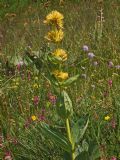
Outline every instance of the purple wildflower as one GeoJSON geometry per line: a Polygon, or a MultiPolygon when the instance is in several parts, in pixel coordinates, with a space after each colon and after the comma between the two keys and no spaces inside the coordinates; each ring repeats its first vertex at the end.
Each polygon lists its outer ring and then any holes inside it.
{"type": "Polygon", "coordinates": [[[4,160],[12,160],[12,157],[10,152],[6,152],[5,155],[4,160]]]}
{"type": "Polygon", "coordinates": [[[45,116],[46,112],[45,108],[43,108],[40,115],[39,116],[39,120],[41,121],[45,121],[46,117],[45,116]]]}
{"type": "Polygon", "coordinates": [[[111,88],[113,83],[112,81],[113,80],[108,80],[108,84],[111,88]]]}
{"type": "Polygon", "coordinates": [[[116,127],[116,123],[115,119],[112,119],[110,123],[111,126],[114,130],[116,127]]]}
{"type": "Polygon", "coordinates": [[[110,160],[117,160],[117,158],[113,156],[110,160]]]}
{"type": "Polygon", "coordinates": [[[38,96],[34,96],[33,101],[34,105],[38,105],[39,103],[39,97],[38,96]]]}
{"type": "Polygon", "coordinates": [[[85,52],[89,50],[88,46],[87,45],[83,45],[83,51],[85,51],[85,52]]]}
{"type": "Polygon", "coordinates": [[[18,62],[17,67],[18,71],[20,71],[21,67],[21,65],[22,67],[24,63],[25,62],[22,61],[18,62]]]}
{"type": "Polygon", "coordinates": [[[88,58],[92,59],[93,58],[95,57],[94,53],[89,52],[88,54],[88,58]]]}
{"type": "Polygon", "coordinates": [[[41,121],[45,121],[45,115],[42,115],[42,113],[39,117],[40,122],[41,121]]]}
{"type": "Polygon", "coordinates": [[[51,94],[52,93],[48,93],[48,99],[51,103],[51,104],[55,105],[57,100],[57,97],[56,96],[51,94]]]}

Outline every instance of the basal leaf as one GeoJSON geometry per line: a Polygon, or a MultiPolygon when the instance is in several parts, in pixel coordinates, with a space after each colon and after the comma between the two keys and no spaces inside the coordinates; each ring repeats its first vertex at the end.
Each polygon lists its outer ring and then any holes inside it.
{"type": "Polygon", "coordinates": [[[71,148],[72,148],[70,143],[67,139],[67,138],[63,136],[65,135],[63,135],[59,132],[54,129],[54,128],[49,126],[48,124],[44,123],[41,124],[42,133],[46,136],[48,137],[63,149],[64,151],[71,152],[71,148]]]}

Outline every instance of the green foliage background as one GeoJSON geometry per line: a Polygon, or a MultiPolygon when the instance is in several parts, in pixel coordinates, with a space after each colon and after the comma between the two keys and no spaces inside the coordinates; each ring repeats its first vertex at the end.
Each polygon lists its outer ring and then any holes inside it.
{"type": "MultiPolygon", "coordinates": [[[[119,152],[120,134],[120,111],[119,107],[120,101],[120,72],[114,68],[109,69],[107,65],[108,61],[113,61],[114,65],[120,65],[120,46],[119,48],[120,40],[120,9],[119,0],[104,0],[102,5],[104,18],[105,22],[103,24],[102,38],[99,41],[98,37],[99,31],[96,27],[97,21],[96,19],[99,14],[100,4],[97,0],[65,0],[65,4],[59,5],[59,0],[51,0],[49,4],[46,0],[0,0],[0,51],[1,55],[0,60],[2,67],[0,75],[0,85],[5,96],[1,96],[0,107],[0,121],[1,125],[0,131],[2,130],[5,136],[9,132],[20,140],[21,144],[15,148],[6,142],[8,148],[13,151],[13,155],[15,156],[15,160],[23,160],[23,156],[25,160],[44,159],[61,160],[62,150],[48,139],[43,138],[38,126],[31,127],[30,130],[24,131],[23,125],[28,117],[29,116],[38,112],[43,106],[47,106],[48,113],[47,117],[53,125],[62,126],[65,124],[56,116],[54,107],[49,106],[46,96],[48,90],[43,87],[41,87],[39,91],[34,92],[32,87],[35,82],[34,78],[36,74],[35,72],[32,76],[32,81],[30,82],[20,80],[20,85],[18,91],[11,90],[9,89],[13,84],[12,80],[17,77],[10,79],[2,74],[2,70],[5,66],[6,59],[10,59],[10,63],[16,57],[23,56],[26,47],[31,46],[33,51],[39,51],[41,55],[48,52],[46,45],[46,42],[43,37],[47,31],[47,27],[44,26],[43,21],[46,15],[52,10],[57,10],[64,14],[64,27],[65,37],[60,46],[67,51],[69,58],[65,65],[65,69],[71,77],[79,73],[82,77],[74,84],[68,90],[73,103],[75,113],[72,125],[81,117],[89,113],[90,119],[90,123],[85,137],[91,145],[93,139],[98,145],[105,145],[106,149],[104,154],[108,157],[114,156],[120,158],[119,152]],[[87,55],[83,53],[82,48],[83,44],[87,44],[92,52],[96,55],[95,61],[99,63],[99,67],[94,67],[87,58],[87,55]],[[117,126],[115,130],[109,128],[108,124],[104,120],[104,118],[107,114],[116,119],[117,126]],[[33,108],[31,100],[34,95],[40,93],[40,99],[42,100],[38,110],[33,108]],[[23,113],[19,111],[17,97],[21,96],[23,113]],[[9,124],[14,122],[9,122],[10,119],[14,119],[16,125],[9,129],[9,124]],[[111,90],[108,86],[108,80],[113,79],[113,86],[111,90]],[[105,98],[102,94],[108,90],[109,96],[105,98]],[[26,112],[26,107],[30,102],[30,112],[26,112]],[[87,74],[87,79],[85,80],[82,76],[82,74],[87,74]],[[75,60],[76,66],[72,65],[75,60]],[[91,87],[95,84],[95,89],[91,87]],[[12,17],[13,12],[16,15],[12,17]],[[2,102],[6,101],[7,105],[2,102]]],[[[39,79],[40,86],[46,85],[40,74],[39,79]]],[[[32,64],[28,67],[31,72],[34,70],[32,64]]],[[[63,128],[58,129],[64,133],[65,129],[63,128]]],[[[0,156],[3,157],[3,153],[0,151],[0,156]]],[[[55,47],[51,46],[51,50],[55,47]]],[[[84,155],[89,154],[85,152],[84,155]]],[[[47,71],[44,68],[43,71],[47,71]]]]}

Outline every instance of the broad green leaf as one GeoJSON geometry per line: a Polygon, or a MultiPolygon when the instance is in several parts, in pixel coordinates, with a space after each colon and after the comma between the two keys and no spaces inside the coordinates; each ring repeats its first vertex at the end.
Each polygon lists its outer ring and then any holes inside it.
{"type": "Polygon", "coordinates": [[[73,114],[73,109],[72,102],[69,96],[66,91],[62,91],[62,94],[58,96],[57,103],[57,109],[58,113],[61,118],[67,118],[73,114]]]}
{"type": "Polygon", "coordinates": [[[64,101],[63,97],[58,97],[57,100],[57,106],[56,104],[57,108],[56,107],[57,111],[57,112],[60,117],[64,119],[67,118],[67,113],[64,105],[64,101]]]}
{"type": "Polygon", "coordinates": [[[48,137],[60,146],[64,151],[71,152],[72,147],[71,146],[70,142],[68,141],[66,137],[64,137],[61,133],[57,131],[52,127],[51,127],[45,123],[41,123],[41,125],[42,133],[48,137]]]}
{"type": "Polygon", "coordinates": [[[85,133],[88,126],[89,120],[90,119],[85,120],[83,119],[79,119],[74,125],[72,128],[72,135],[74,143],[79,143],[80,141],[83,137],[85,133]]]}
{"type": "Polygon", "coordinates": [[[64,99],[64,105],[68,116],[72,115],[73,113],[73,109],[72,102],[69,96],[66,91],[63,91],[64,99]]]}
{"type": "Polygon", "coordinates": [[[75,82],[79,77],[81,75],[77,74],[79,75],[76,75],[72,77],[61,83],[61,85],[66,86],[68,86],[75,82]]]}

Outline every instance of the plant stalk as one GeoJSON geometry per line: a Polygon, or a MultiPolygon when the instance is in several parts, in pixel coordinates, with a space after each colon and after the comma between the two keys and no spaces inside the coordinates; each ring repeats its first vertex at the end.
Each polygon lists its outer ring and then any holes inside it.
{"type": "Polygon", "coordinates": [[[72,156],[71,154],[72,160],[75,160],[74,149],[74,144],[72,138],[70,127],[69,119],[67,117],[66,121],[66,125],[68,138],[72,146],[72,156]]]}

